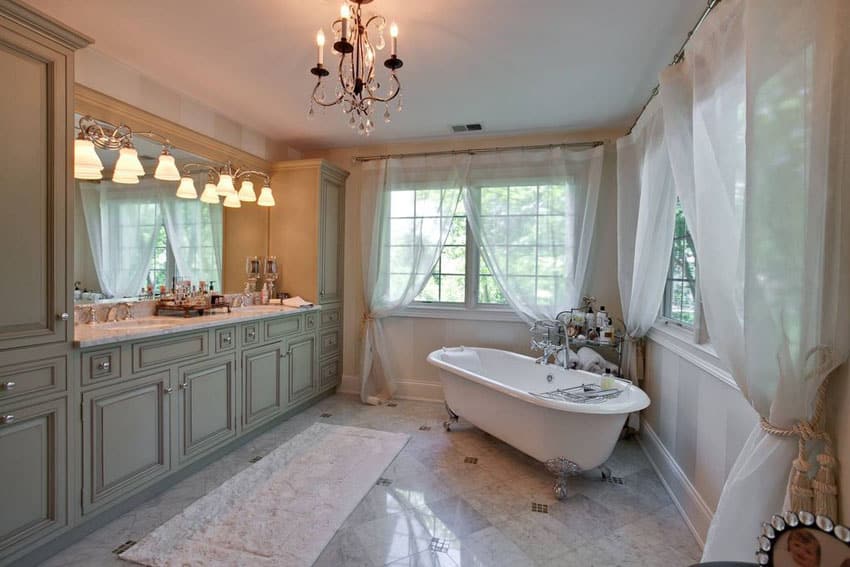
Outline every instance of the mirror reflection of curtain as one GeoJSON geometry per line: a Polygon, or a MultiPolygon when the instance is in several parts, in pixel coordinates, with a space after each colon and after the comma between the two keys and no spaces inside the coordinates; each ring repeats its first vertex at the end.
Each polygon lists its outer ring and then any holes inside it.
{"type": "MultiPolygon", "coordinates": [[[[201,202],[197,199],[181,199],[175,197],[173,187],[162,188],[162,193],[160,202],[169,245],[176,263],[176,275],[181,279],[194,281],[219,282],[222,268],[222,255],[223,210],[221,206],[213,206],[201,202]]],[[[206,176],[196,175],[195,180],[196,187],[202,187],[206,176]]]]}
{"type": "Polygon", "coordinates": [[[149,190],[116,186],[109,183],[84,183],[79,184],[84,214],[94,262],[102,292],[110,297],[123,297],[137,295],[143,284],[152,259],[156,233],[161,223],[157,192],[149,190]]]}

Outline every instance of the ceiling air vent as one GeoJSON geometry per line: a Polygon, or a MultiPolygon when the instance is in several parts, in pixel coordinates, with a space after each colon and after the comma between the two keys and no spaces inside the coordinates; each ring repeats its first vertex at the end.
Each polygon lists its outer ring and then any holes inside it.
{"type": "Polygon", "coordinates": [[[471,123],[473,124],[468,124],[452,125],[451,128],[454,133],[470,132],[477,131],[481,131],[483,128],[480,123],[471,123]]]}

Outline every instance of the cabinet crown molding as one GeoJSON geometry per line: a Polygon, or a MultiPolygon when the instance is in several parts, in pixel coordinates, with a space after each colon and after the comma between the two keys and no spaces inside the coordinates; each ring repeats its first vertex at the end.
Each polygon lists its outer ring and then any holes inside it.
{"type": "Polygon", "coordinates": [[[273,173],[284,171],[307,169],[317,169],[326,174],[336,178],[341,182],[349,176],[349,172],[323,159],[302,159],[300,160],[293,160],[281,161],[273,163],[271,169],[273,173]]]}
{"type": "Polygon", "coordinates": [[[24,27],[64,46],[72,50],[80,49],[94,43],[93,39],[80,32],[72,29],[55,19],[18,0],[0,0],[0,15],[24,27]]]}

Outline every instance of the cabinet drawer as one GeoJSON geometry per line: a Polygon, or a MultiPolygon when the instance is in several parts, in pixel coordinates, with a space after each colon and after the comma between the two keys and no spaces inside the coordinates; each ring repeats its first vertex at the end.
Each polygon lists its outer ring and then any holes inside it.
{"type": "Polygon", "coordinates": [[[67,389],[67,361],[65,356],[59,356],[46,359],[21,363],[0,368],[0,403],[28,395],[62,392],[67,389]]]}
{"type": "Polygon", "coordinates": [[[165,365],[170,363],[208,354],[208,332],[203,332],[192,335],[162,339],[150,342],[136,343],[132,345],[133,357],[133,372],[139,372],[154,367],[165,365]]]}
{"type": "Polygon", "coordinates": [[[121,351],[120,347],[112,348],[88,352],[84,352],[81,357],[82,371],[81,376],[83,386],[93,383],[110,379],[119,378],[121,374],[121,351]]]}
{"type": "Polygon", "coordinates": [[[259,344],[260,340],[259,333],[259,323],[251,323],[242,326],[241,331],[242,346],[250,346],[259,344]]]}
{"type": "Polygon", "coordinates": [[[340,375],[340,363],[339,358],[334,358],[326,361],[322,362],[320,369],[320,388],[324,389],[338,384],[340,375]]]}
{"type": "Polygon", "coordinates": [[[291,316],[265,321],[265,336],[266,340],[274,340],[282,337],[299,333],[303,330],[303,316],[300,315],[296,316],[291,316]]]}
{"type": "Polygon", "coordinates": [[[320,356],[323,357],[328,355],[337,353],[339,350],[340,329],[327,330],[320,333],[320,356]]]}
{"type": "Polygon", "coordinates": [[[305,330],[309,332],[314,331],[317,327],[317,322],[318,318],[316,313],[309,313],[305,315],[305,330]]]}
{"type": "Polygon", "coordinates": [[[320,313],[321,317],[321,328],[338,325],[341,317],[341,306],[334,306],[332,307],[323,307],[320,313]]]}
{"type": "Polygon", "coordinates": [[[226,327],[228,328],[216,329],[215,332],[215,352],[218,353],[232,350],[235,348],[236,338],[236,332],[234,327],[226,327]]]}

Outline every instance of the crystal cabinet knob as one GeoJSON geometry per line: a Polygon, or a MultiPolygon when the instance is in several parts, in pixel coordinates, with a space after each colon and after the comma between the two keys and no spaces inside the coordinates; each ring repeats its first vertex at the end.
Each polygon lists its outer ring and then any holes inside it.
{"type": "Polygon", "coordinates": [[[4,425],[13,423],[16,419],[14,415],[8,414],[10,415],[6,415],[0,416],[0,425],[4,425]]]}
{"type": "Polygon", "coordinates": [[[7,391],[12,390],[16,387],[16,383],[14,381],[10,381],[0,385],[0,389],[7,391]]]}
{"type": "Polygon", "coordinates": [[[107,361],[105,361],[98,364],[97,367],[98,370],[108,371],[111,367],[111,363],[107,361]]]}
{"type": "Polygon", "coordinates": [[[63,321],[68,321],[70,317],[68,313],[62,313],[58,315],[58,319],[62,320],[63,321]]]}
{"type": "Polygon", "coordinates": [[[168,387],[163,390],[165,394],[169,394],[173,392],[174,390],[174,388],[172,387],[168,387]]]}
{"type": "Polygon", "coordinates": [[[182,383],[179,386],[180,389],[184,389],[184,390],[188,388],[188,383],[186,382],[182,383]]]}

